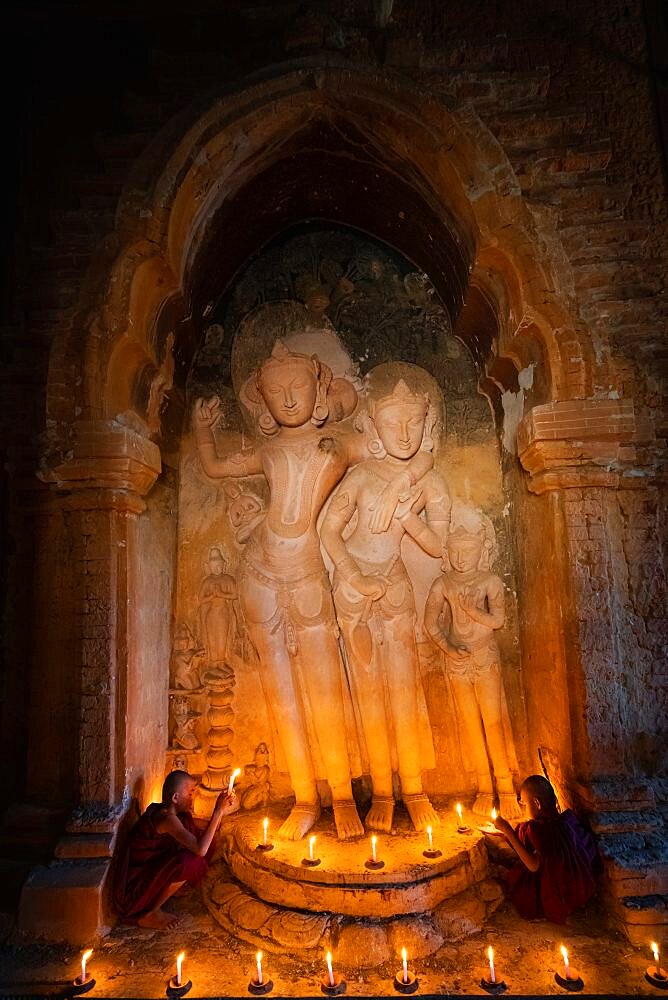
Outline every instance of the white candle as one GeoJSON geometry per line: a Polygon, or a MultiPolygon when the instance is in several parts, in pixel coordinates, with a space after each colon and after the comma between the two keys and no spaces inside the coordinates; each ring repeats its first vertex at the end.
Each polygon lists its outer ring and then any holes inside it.
{"type": "Polygon", "coordinates": [[[234,785],[235,779],[241,774],[241,770],[238,768],[231,773],[228,785],[228,796],[232,793],[234,785]]]}
{"type": "Polygon", "coordinates": [[[258,985],[263,985],[262,967],[261,962],[263,952],[258,951],[256,955],[257,975],[257,981],[258,985]]]}
{"type": "Polygon", "coordinates": [[[371,838],[372,857],[372,861],[375,863],[377,861],[376,850],[377,838],[374,834],[371,838]]]}
{"type": "Polygon", "coordinates": [[[185,952],[181,952],[177,957],[176,964],[176,984],[179,988],[182,984],[182,966],[183,960],[185,956],[185,952]]]}
{"type": "Polygon", "coordinates": [[[408,982],[408,978],[407,955],[406,948],[404,947],[401,952],[402,956],[403,974],[403,982],[406,983],[408,982]]]}
{"type": "Polygon", "coordinates": [[[493,807],[491,811],[491,815],[492,821],[496,820],[498,813],[497,815],[497,810],[493,807]]]}
{"type": "Polygon", "coordinates": [[[86,964],[88,960],[89,960],[93,953],[93,949],[89,949],[83,953],[81,963],[81,980],[82,984],[86,982],[87,978],[86,971],[86,964]]]}
{"type": "Polygon", "coordinates": [[[493,948],[489,945],[487,952],[489,962],[490,976],[490,983],[494,984],[496,981],[495,976],[494,959],[494,955],[493,948]]]}
{"type": "Polygon", "coordinates": [[[314,845],[316,840],[316,836],[314,835],[309,838],[309,857],[312,862],[314,859],[314,845]]]}
{"type": "Polygon", "coordinates": [[[565,972],[565,977],[567,980],[571,978],[570,975],[570,970],[567,950],[564,945],[560,945],[560,950],[563,957],[565,972]]]}
{"type": "Polygon", "coordinates": [[[653,953],[654,960],[657,974],[661,973],[660,972],[660,957],[658,943],[654,942],[651,942],[651,949],[653,953]]]}
{"type": "Polygon", "coordinates": [[[265,817],[263,821],[263,844],[265,845],[267,844],[268,826],[269,822],[268,817],[265,817]]]}
{"type": "Polygon", "coordinates": [[[457,803],[455,808],[458,815],[459,823],[459,825],[463,825],[462,807],[461,803],[457,803]]]}
{"type": "Polygon", "coordinates": [[[326,955],[326,959],[328,971],[329,981],[330,986],[335,987],[335,981],[332,967],[331,954],[328,950],[326,955]]]}
{"type": "Polygon", "coordinates": [[[433,846],[432,827],[430,826],[427,827],[427,831],[429,846],[429,850],[433,850],[433,846]]]}

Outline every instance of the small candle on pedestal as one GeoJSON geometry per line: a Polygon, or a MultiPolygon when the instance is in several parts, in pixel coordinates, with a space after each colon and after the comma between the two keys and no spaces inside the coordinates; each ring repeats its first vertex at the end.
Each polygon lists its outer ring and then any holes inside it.
{"type": "Polygon", "coordinates": [[[582,990],[584,986],[584,983],[577,971],[570,966],[568,952],[565,946],[561,945],[560,950],[563,959],[564,967],[564,975],[562,976],[559,972],[555,973],[555,981],[563,988],[575,992],[582,990]]]}
{"type": "Polygon", "coordinates": [[[317,838],[313,834],[309,839],[309,853],[308,857],[302,859],[302,865],[308,867],[314,867],[320,864],[320,858],[315,856],[314,851],[314,846],[317,838]]]}
{"type": "Polygon", "coordinates": [[[262,824],[263,831],[262,834],[262,839],[261,843],[258,843],[256,849],[263,851],[268,851],[272,850],[274,845],[268,839],[268,831],[269,821],[268,817],[265,817],[262,824]]]}
{"type": "Polygon", "coordinates": [[[377,836],[373,835],[371,838],[371,856],[365,863],[365,867],[372,870],[379,869],[384,867],[384,861],[378,859],[377,854],[377,836]]]}
{"type": "Polygon", "coordinates": [[[321,981],[321,992],[327,995],[337,995],[345,992],[346,988],[346,980],[341,976],[333,972],[331,951],[326,953],[327,975],[321,981]]]}
{"type": "Polygon", "coordinates": [[[229,779],[228,788],[228,796],[232,793],[234,787],[234,783],[237,777],[239,777],[241,773],[241,769],[237,768],[232,771],[229,779]]]}
{"type": "Polygon", "coordinates": [[[668,989],[668,972],[661,968],[660,959],[659,947],[657,942],[651,942],[650,947],[652,951],[654,960],[654,966],[648,966],[645,975],[646,980],[659,989],[668,989]]]}
{"type": "Polygon", "coordinates": [[[427,826],[428,848],[423,851],[423,856],[434,859],[433,858],[441,857],[442,853],[439,849],[434,849],[433,842],[433,834],[431,826],[427,826]]]}
{"type": "Polygon", "coordinates": [[[458,832],[463,833],[468,832],[469,827],[465,825],[463,820],[462,805],[458,802],[455,807],[457,813],[458,819],[458,832]]]}
{"type": "Polygon", "coordinates": [[[88,949],[82,954],[81,963],[81,974],[73,980],[73,986],[78,994],[90,991],[96,984],[96,980],[87,974],[86,967],[88,961],[93,953],[93,949],[88,949]]]}
{"type": "Polygon", "coordinates": [[[402,962],[402,969],[397,972],[394,979],[394,987],[397,992],[408,994],[416,992],[419,984],[416,976],[408,969],[407,956],[407,950],[403,946],[401,950],[402,962]]]}
{"type": "Polygon", "coordinates": [[[497,978],[494,963],[494,951],[491,945],[487,950],[487,955],[489,966],[489,970],[482,978],[480,984],[485,991],[492,994],[499,994],[503,992],[508,988],[504,981],[497,978]]]}
{"type": "Polygon", "coordinates": [[[169,997],[179,997],[183,996],[192,988],[192,981],[183,982],[182,970],[185,953],[183,951],[177,956],[176,963],[176,975],[169,980],[166,992],[169,997]]]}
{"type": "Polygon", "coordinates": [[[259,951],[256,954],[256,976],[249,981],[248,988],[248,992],[254,995],[264,995],[269,993],[273,988],[273,983],[270,979],[266,981],[263,976],[262,963],[263,952],[259,951]]]}

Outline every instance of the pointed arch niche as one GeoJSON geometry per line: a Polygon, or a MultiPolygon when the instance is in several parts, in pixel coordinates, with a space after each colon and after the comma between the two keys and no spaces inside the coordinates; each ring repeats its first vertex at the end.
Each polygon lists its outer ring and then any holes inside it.
{"type": "MultiPolygon", "coordinates": [[[[470,108],[449,106],[446,99],[379,76],[329,64],[269,74],[170,123],[137,164],[119,205],[115,235],[102,250],[75,333],[53,347],[47,406],[52,429],[45,461],[46,473],[69,502],[70,531],[97,530],[104,520],[111,552],[119,552],[108,518],[124,520],[123,560],[114,555],[107,597],[113,620],[113,648],[106,649],[101,669],[116,679],[94,705],[81,697],[79,726],[100,734],[110,764],[104,774],[91,774],[83,760],[72,761],[79,774],[78,801],[118,803],[132,793],[147,800],[163,778],[177,557],[179,454],[189,431],[185,384],[196,352],[218,302],[248,261],[280,234],[307,223],[351,228],[390,248],[428,275],[450,318],[453,336],[470,354],[479,392],[488,398],[497,440],[499,487],[513,581],[514,622],[512,695],[522,768],[537,769],[536,748],[545,746],[565,773],[576,763],[584,739],[567,693],[576,684],[562,636],[572,609],[558,507],[551,495],[533,496],[516,454],[516,425],[532,406],[587,394],[590,377],[586,346],[571,315],[555,233],[540,231],[523,201],[504,151],[470,108]]],[[[77,620],[82,644],[87,621],[77,620]]]]}

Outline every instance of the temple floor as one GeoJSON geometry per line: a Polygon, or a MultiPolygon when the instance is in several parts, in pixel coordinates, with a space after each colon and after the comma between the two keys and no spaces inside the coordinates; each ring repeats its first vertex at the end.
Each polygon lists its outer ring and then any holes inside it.
{"type": "MultiPolygon", "coordinates": [[[[651,956],[631,946],[625,939],[607,928],[603,906],[594,902],[563,927],[543,921],[523,922],[505,902],[487,923],[483,932],[456,943],[449,943],[427,958],[409,964],[419,979],[419,994],[484,995],[478,983],[486,967],[485,950],[490,943],[494,948],[497,974],[508,983],[508,993],[527,996],[565,994],[554,982],[554,972],[561,969],[559,947],[563,943],[585,984],[583,996],[661,996],[643,978],[651,956]]],[[[185,949],[184,975],[194,982],[190,997],[248,996],[247,984],[255,968],[255,948],[227,933],[209,914],[197,889],[173,900],[167,907],[179,916],[178,926],[165,932],[119,926],[95,948],[88,970],[97,979],[91,997],[125,997],[148,998],[164,996],[167,979],[173,974],[176,953],[185,949]]],[[[0,948],[0,995],[60,995],[77,974],[80,952],[69,947],[33,943],[15,932],[10,919],[5,917],[0,948]]],[[[320,981],[326,966],[318,950],[301,957],[290,954],[265,954],[263,970],[274,983],[273,995],[295,997],[320,996],[320,981]]],[[[348,981],[348,996],[394,996],[392,981],[401,961],[363,970],[340,968],[348,981]]]]}

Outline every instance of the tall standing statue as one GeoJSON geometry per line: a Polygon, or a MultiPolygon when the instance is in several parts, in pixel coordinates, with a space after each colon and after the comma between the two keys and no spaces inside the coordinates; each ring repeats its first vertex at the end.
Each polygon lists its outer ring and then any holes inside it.
{"type": "Polygon", "coordinates": [[[430,555],[440,556],[450,517],[450,499],[446,485],[434,469],[426,473],[398,507],[386,531],[372,532],[371,513],[383,491],[426,445],[434,425],[433,407],[424,392],[413,391],[402,378],[388,386],[386,376],[400,369],[409,378],[427,375],[413,366],[393,364],[371,372],[368,403],[375,455],[348,473],[333,498],[321,528],[322,541],[334,563],[334,599],[338,620],[343,632],[352,686],[366,743],[374,798],[365,822],[369,828],[390,831],[394,817],[393,760],[400,776],[402,799],[417,830],[440,822],[422,786],[423,755],[421,751],[418,720],[420,697],[419,661],[415,635],[416,613],[411,582],[401,557],[401,542],[406,533],[430,555]],[[347,536],[347,528],[355,517],[353,531],[347,536]]]}
{"type": "MultiPolygon", "coordinates": [[[[258,654],[263,691],[272,710],[287,762],[296,802],[279,833],[294,840],[305,836],[320,813],[315,757],[322,762],[322,771],[330,786],[338,837],[347,838],[364,832],[352,795],[338,636],[329,580],[321,554],[316,522],[328,496],[350,466],[368,455],[362,436],[325,427],[331,408],[339,419],[353,411],[357,395],[348,381],[332,378],[331,371],[314,356],[292,353],[281,343],[245,384],[241,397],[253,415],[262,440],[253,449],[229,458],[218,457],[213,428],[221,413],[218,397],[195,402],[194,427],[202,469],[212,478],[265,475],[270,494],[265,518],[252,530],[241,557],[237,579],[240,603],[248,632],[258,654]]],[[[375,512],[382,530],[395,512],[399,496],[429,470],[434,460],[422,451],[388,483],[375,512]]]]}
{"type": "Polygon", "coordinates": [[[425,628],[435,643],[445,652],[447,670],[460,722],[469,734],[477,780],[477,796],[473,811],[488,815],[495,801],[494,781],[502,814],[511,818],[519,815],[513,784],[511,765],[511,752],[506,733],[507,711],[500,658],[495,631],[503,627],[505,620],[503,581],[488,568],[494,543],[491,528],[476,512],[461,509],[455,513],[445,547],[447,571],[433,583],[428,597],[425,612],[425,628]]]}
{"type": "Polygon", "coordinates": [[[226,572],[226,566],[219,546],[214,546],[210,548],[207,564],[208,573],[201,585],[198,596],[200,639],[204,647],[207,667],[222,667],[227,661],[233,645],[235,632],[235,612],[236,586],[234,578],[226,572]]]}

